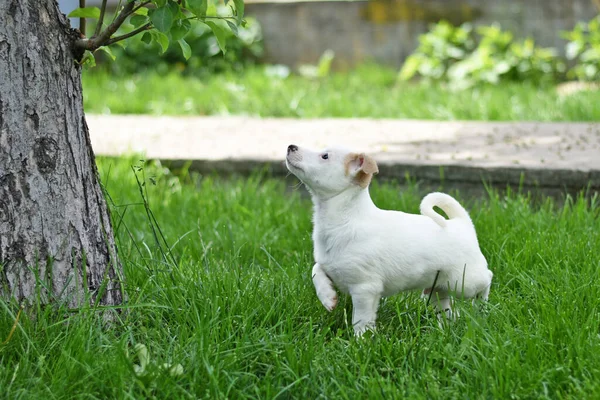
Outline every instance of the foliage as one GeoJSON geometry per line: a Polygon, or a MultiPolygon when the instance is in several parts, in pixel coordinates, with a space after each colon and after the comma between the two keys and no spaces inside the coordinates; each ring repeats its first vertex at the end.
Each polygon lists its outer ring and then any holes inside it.
{"type": "MultiPolygon", "coordinates": [[[[358,341],[352,336],[350,298],[341,294],[338,308],[328,314],[317,300],[310,277],[313,260],[310,232],[312,207],[303,190],[290,190],[296,179],[275,180],[258,173],[246,178],[221,179],[182,171],[177,177],[158,164],[147,165],[137,173],[144,185],[145,197],[168,244],[157,242],[130,166],[140,161],[99,159],[99,172],[109,196],[125,279],[126,309],[108,330],[95,309],[64,310],[56,306],[24,311],[14,335],[5,344],[19,306],[0,300],[0,384],[4,398],[192,399],[249,398],[407,398],[414,399],[469,398],[595,398],[600,389],[600,366],[598,332],[600,321],[600,292],[597,251],[600,246],[599,200],[567,199],[562,205],[548,199],[536,204],[526,193],[492,192],[480,199],[465,201],[477,229],[479,241],[495,275],[489,303],[484,306],[458,301],[461,319],[440,329],[435,315],[414,292],[382,300],[375,335],[358,341]],[[174,257],[162,257],[169,250],[174,257]]],[[[373,184],[371,191],[376,205],[417,213],[421,190],[415,185],[373,184]]]]}
{"type": "Polygon", "coordinates": [[[186,36],[192,28],[192,20],[202,24],[214,33],[218,45],[222,51],[226,52],[226,40],[230,31],[237,33],[238,25],[244,25],[244,5],[243,0],[224,0],[227,10],[225,15],[217,8],[215,3],[209,3],[209,0],[189,0],[185,1],[165,0],[155,0],[147,1],[129,0],[120,7],[110,23],[105,26],[106,2],[102,3],[102,8],[93,7],[79,8],[70,13],[70,17],[80,17],[97,19],[93,33],[90,37],[86,37],[87,31],[82,32],[84,38],[76,41],[74,48],[87,52],[82,62],[95,65],[93,52],[101,49],[107,52],[114,59],[114,54],[108,46],[121,42],[135,35],[142,34],[141,39],[144,43],[156,45],[163,54],[173,43],[177,43],[184,58],[189,59],[192,54],[192,49],[186,40],[186,36]],[[126,33],[118,30],[125,24],[130,24],[135,28],[126,33]],[[117,31],[119,35],[114,36],[117,31]]]}
{"type": "Polygon", "coordinates": [[[552,48],[538,48],[532,39],[515,41],[511,32],[501,30],[497,25],[477,27],[474,31],[468,23],[457,27],[453,26],[447,22],[443,21],[432,27],[430,32],[419,37],[420,44],[415,53],[408,58],[398,75],[401,80],[408,80],[418,75],[429,81],[445,81],[458,88],[470,87],[479,84],[496,84],[507,81],[527,82],[532,84],[553,83],[564,70],[564,65],[552,48]]]}
{"type": "Polygon", "coordinates": [[[479,35],[478,45],[476,49],[464,59],[457,62],[448,69],[448,77],[451,83],[463,87],[483,83],[497,84],[503,81],[511,81],[528,82],[533,84],[550,83],[555,82],[560,73],[564,71],[564,66],[553,49],[536,47],[533,39],[526,39],[522,41],[514,41],[512,33],[502,30],[496,25],[485,27],[480,27],[476,30],[479,35]]]}
{"type": "Polygon", "coordinates": [[[569,78],[574,78],[581,81],[596,81],[600,80],[600,15],[588,22],[578,22],[572,31],[563,32],[563,37],[568,40],[566,47],[566,55],[569,60],[576,60],[575,64],[567,73],[569,78]]]}
{"type": "Polygon", "coordinates": [[[457,27],[447,21],[443,20],[435,24],[431,25],[429,33],[419,35],[419,45],[415,51],[407,58],[399,74],[399,78],[405,81],[410,79],[417,75],[429,80],[440,80],[446,78],[448,70],[453,64],[463,59],[475,49],[475,42],[472,33],[472,25],[468,23],[463,24],[457,27]]]}
{"type": "Polygon", "coordinates": [[[160,47],[156,42],[145,43],[141,37],[133,37],[122,47],[118,46],[112,50],[116,60],[104,60],[100,65],[112,74],[123,75],[130,75],[144,71],[155,71],[160,74],[167,74],[173,67],[187,74],[204,75],[231,70],[239,71],[248,66],[254,64],[263,52],[261,26],[255,19],[248,18],[243,26],[238,27],[235,32],[231,30],[225,31],[223,35],[223,44],[227,50],[223,53],[215,34],[207,24],[194,24],[184,39],[189,46],[190,56],[186,59],[178,46],[170,46],[162,55],[160,47]]]}
{"type": "Polygon", "coordinates": [[[442,85],[434,84],[428,86],[396,81],[397,70],[375,65],[363,65],[356,69],[346,72],[333,72],[329,75],[318,79],[309,79],[289,72],[286,68],[274,66],[261,66],[248,68],[241,74],[231,72],[210,76],[200,80],[182,76],[174,70],[168,74],[146,73],[119,78],[101,71],[84,71],[83,78],[85,110],[92,113],[198,115],[251,115],[269,117],[294,117],[299,118],[344,117],[440,119],[447,120],[481,120],[600,121],[600,92],[579,92],[563,98],[551,87],[517,83],[507,83],[496,86],[486,85],[463,91],[452,91],[442,85]]]}

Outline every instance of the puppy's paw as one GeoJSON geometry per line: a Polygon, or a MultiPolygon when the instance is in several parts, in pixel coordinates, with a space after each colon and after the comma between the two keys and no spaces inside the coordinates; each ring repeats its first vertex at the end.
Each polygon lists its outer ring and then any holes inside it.
{"type": "Polygon", "coordinates": [[[376,330],[375,324],[374,322],[366,324],[358,322],[354,327],[354,333],[356,338],[364,338],[366,333],[370,333],[368,337],[375,334],[376,330]]]}
{"type": "Polygon", "coordinates": [[[319,299],[323,305],[328,311],[332,311],[336,306],[338,302],[338,297],[331,280],[324,272],[321,268],[317,262],[313,268],[312,280],[316,290],[317,295],[319,299]]]}
{"type": "Polygon", "coordinates": [[[330,312],[337,306],[338,302],[338,296],[336,292],[330,287],[326,288],[322,288],[323,290],[317,290],[317,295],[319,299],[325,308],[330,312]]]}

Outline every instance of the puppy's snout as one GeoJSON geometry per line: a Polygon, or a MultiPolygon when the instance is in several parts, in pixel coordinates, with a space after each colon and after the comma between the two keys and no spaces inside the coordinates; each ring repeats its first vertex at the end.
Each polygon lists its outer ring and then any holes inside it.
{"type": "Polygon", "coordinates": [[[298,146],[291,144],[293,145],[289,145],[287,150],[287,154],[288,154],[298,151],[298,146]]]}

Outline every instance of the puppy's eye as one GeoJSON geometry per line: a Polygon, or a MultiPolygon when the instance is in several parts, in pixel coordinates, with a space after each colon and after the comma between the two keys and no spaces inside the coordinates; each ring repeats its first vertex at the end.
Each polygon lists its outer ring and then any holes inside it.
{"type": "Polygon", "coordinates": [[[328,153],[326,153],[322,155],[321,158],[325,160],[327,160],[329,158],[328,153]]]}

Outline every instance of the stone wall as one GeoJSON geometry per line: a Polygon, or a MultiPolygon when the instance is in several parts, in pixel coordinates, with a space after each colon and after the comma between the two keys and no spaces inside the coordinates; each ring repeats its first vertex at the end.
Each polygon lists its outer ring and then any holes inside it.
{"type": "Polygon", "coordinates": [[[246,5],[246,15],[255,17],[262,25],[266,53],[265,57],[268,62],[285,64],[293,67],[305,63],[315,63],[325,50],[332,49],[336,55],[334,65],[338,68],[345,68],[367,60],[371,60],[397,67],[401,65],[404,60],[416,47],[419,34],[426,32],[430,23],[445,19],[457,24],[471,20],[476,26],[499,22],[503,28],[513,31],[516,37],[533,37],[539,45],[557,47],[560,51],[564,51],[564,42],[560,37],[560,31],[572,28],[577,21],[590,19],[598,13],[599,0],[392,0],[350,1],[249,1],[246,5]]]}

